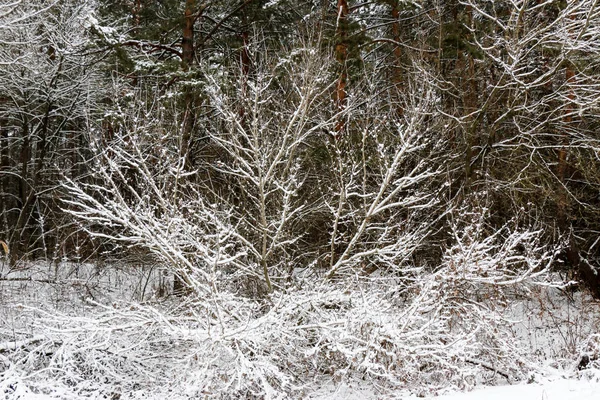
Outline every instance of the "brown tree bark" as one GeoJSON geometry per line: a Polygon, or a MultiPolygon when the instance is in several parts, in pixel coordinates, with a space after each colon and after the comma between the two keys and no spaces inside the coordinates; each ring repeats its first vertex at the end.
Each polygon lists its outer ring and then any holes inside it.
{"type": "Polygon", "coordinates": [[[182,66],[185,71],[189,70],[194,61],[194,57],[195,53],[194,48],[194,26],[196,18],[195,12],[196,10],[196,0],[186,0],[185,6],[182,42],[182,66]]]}
{"type": "MultiPolygon", "coordinates": [[[[335,99],[336,108],[339,113],[346,108],[347,102],[347,94],[346,89],[348,77],[347,65],[348,55],[348,45],[347,41],[348,31],[348,13],[349,13],[347,0],[338,0],[337,5],[336,34],[336,39],[335,56],[340,68],[340,73],[336,84],[335,99]]],[[[345,124],[341,115],[336,124],[335,131],[338,134],[342,132],[345,124]]]]}
{"type": "MultiPolygon", "coordinates": [[[[479,109],[478,102],[478,88],[473,55],[463,49],[459,49],[457,67],[462,70],[459,73],[463,95],[463,108],[462,112],[466,122],[466,139],[465,166],[466,190],[470,191],[474,175],[473,161],[474,155],[473,148],[478,144],[479,140],[477,132],[480,120],[477,111],[479,109]]],[[[464,12],[466,13],[468,25],[472,26],[473,11],[471,7],[466,7],[464,12]]],[[[458,19],[458,10],[455,10],[455,19],[458,19]]],[[[466,37],[461,39],[466,41],[470,38],[466,37]]]]}
{"type": "MultiPolygon", "coordinates": [[[[10,150],[11,138],[9,135],[8,123],[4,120],[0,120],[0,205],[1,203],[0,212],[2,218],[0,221],[0,229],[7,234],[14,223],[12,216],[9,210],[14,209],[15,204],[13,199],[14,193],[13,178],[9,173],[11,167],[10,156],[10,150]]],[[[1,238],[8,240],[8,237],[1,238]]]]}
{"type": "MultiPolygon", "coordinates": [[[[395,45],[393,50],[394,58],[393,81],[396,87],[400,88],[402,83],[402,71],[401,66],[402,54],[402,50],[399,45],[395,45]]],[[[401,33],[399,20],[400,16],[400,5],[398,0],[395,1],[391,10],[392,26],[392,38],[394,42],[399,43],[401,42],[400,31],[401,33]]]]}
{"type": "MultiPolygon", "coordinates": [[[[183,26],[182,49],[182,69],[187,72],[193,65],[195,56],[194,39],[194,25],[197,18],[195,14],[196,10],[196,0],[186,0],[185,6],[183,26]]],[[[186,88],[184,96],[184,112],[182,120],[182,127],[180,149],[179,157],[183,159],[184,165],[187,169],[189,162],[189,148],[192,132],[195,122],[195,99],[191,88],[186,88]]]]}
{"type": "MultiPolygon", "coordinates": [[[[242,44],[240,51],[240,63],[241,75],[240,90],[242,98],[246,98],[248,86],[248,81],[251,68],[251,58],[249,49],[250,39],[250,34],[248,30],[248,19],[245,13],[242,16],[242,24],[243,30],[241,34],[242,44]]],[[[246,119],[246,111],[243,101],[240,104],[239,114],[242,124],[245,125],[246,119]]]]}
{"type": "MultiPolygon", "coordinates": [[[[561,182],[560,195],[558,205],[559,220],[563,228],[567,228],[568,222],[568,214],[567,210],[568,206],[568,195],[567,190],[565,187],[566,181],[567,161],[568,155],[569,139],[567,134],[563,132],[561,136],[562,143],[558,153],[558,163],[557,174],[560,184],[561,182]]],[[[569,125],[573,122],[571,115],[573,111],[574,94],[571,90],[567,95],[568,103],[565,112],[564,121],[565,125],[569,125]]],[[[565,79],[569,85],[573,85],[576,81],[575,72],[572,66],[568,65],[565,72],[565,79]]]]}
{"type": "MultiPolygon", "coordinates": [[[[193,66],[195,58],[195,49],[194,26],[198,17],[197,12],[202,12],[196,8],[196,0],[186,0],[183,21],[183,26],[181,62],[182,70],[186,72],[193,66]]],[[[195,95],[192,88],[186,87],[184,90],[184,111],[182,119],[182,127],[180,139],[179,157],[183,162],[183,169],[190,168],[189,149],[193,129],[195,124],[195,95]]],[[[185,295],[190,293],[190,287],[186,281],[184,274],[175,274],[173,282],[173,293],[176,295],[185,295]]]]}
{"type": "Polygon", "coordinates": [[[30,189],[28,179],[29,168],[29,163],[31,159],[31,134],[29,128],[29,120],[25,118],[22,125],[22,142],[19,159],[21,166],[19,185],[19,192],[20,212],[9,242],[10,242],[12,249],[10,256],[10,260],[11,266],[14,266],[22,254],[24,248],[23,243],[25,240],[24,228],[29,216],[27,213],[30,194],[30,189]]]}
{"type": "MultiPolygon", "coordinates": [[[[394,56],[394,62],[392,74],[392,82],[397,91],[401,90],[403,82],[402,67],[402,50],[399,44],[401,41],[400,33],[401,33],[399,18],[400,20],[400,0],[395,0],[391,9],[392,27],[392,39],[395,43],[393,52],[394,56]]],[[[403,116],[404,110],[400,102],[397,102],[396,109],[397,116],[403,116]]]]}
{"type": "Polygon", "coordinates": [[[141,22],[142,0],[135,0],[134,6],[132,11],[134,24],[134,33],[137,33],[141,24],[141,22]]]}

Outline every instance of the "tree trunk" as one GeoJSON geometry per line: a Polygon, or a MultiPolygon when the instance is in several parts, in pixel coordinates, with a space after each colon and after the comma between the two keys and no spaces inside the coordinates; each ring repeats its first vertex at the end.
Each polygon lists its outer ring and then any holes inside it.
{"type": "Polygon", "coordinates": [[[134,5],[132,11],[134,28],[133,32],[135,36],[138,34],[141,23],[141,22],[142,0],[135,0],[134,5]]]}
{"type": "MultiPolygon", "coordinates": [[[[558,154],[558,165],[557,174],[560,184],[558,206],[558,213],[560,224],[562,229],[568,229],[568,195],[566,187],[566,176],[569,141],[568,134],[562,131],[561,138],[562,142],[558,154]]],[[[564,123],[566,127],[572,123],[572,118],[574,95],[571,90],[568,95],[568,103],[565,110],[564,123]]],[[[566,69],[565,76],[567,83],[571,85],[575,84],[575,73],[572,66],[568,65],[566,69]]]]}
{"type": "MultiPolygon", "coordinates": [[[[401,66],[402,54],[402,50],[399,45],[395,45],[393,52],[394,56],[393,81],[396,87],[400,88],[402,81],[402,71],[401,66]]],[[[392,26],[392,38],[394,42],[399,43],[401,42],[400,31],[400,25],[399,20],[400,16],[399,1],[395,1],[393,6],[391,10],[392,26]]]]}
{"type": "MultiPolygon", "coordinates": [[[[0,223],[1,230],[7,235],[14,222],[9,211],[14,208],[14,202],[12,199],[14,195],[11,175],[7,173],[11,169],[10,156],[10,143],[9,128],[4,128],[9,124],[4,124],[4,121],[1,121],[0,132],[0,203],[1,205],[0,212],[2,216],[0,223]]],[[[8,240],[8,237],[1,238],[8,240]]]]}
{"type": "MultiPolygon", "coordinates": [[[[240,51],[240,64],[241,74],[240,91],[242,100],[246,98],[248,90],[248,82],[251,66],[251,59],[249,50],[250,34],[248,30],[248,19],[245,13],[242,16],[242,22],[243,30],[241,34],[242,44],[240,51]]],[[[240,104],[239,114],[242,125],[245,126],[246,120],[246,112],[243,100],[240,104]]]]}
{"type": "MultiPolygon", "coordinates": [[[[186,0],[183,29],[182,48],[182,69],[187,72],[193,64],[195,56],[194,45],[194,25],[196,18],[195,12],[196,4],[196,0],[186,0]]],[[[179,155],[183,162],[185,168],[189,167],[189,148],[192,132],[195,122],[195,105],[193,89],[186,87],[184,91],[184,112],[183,116],[180,149],[179,155]]]]}
{"type": "MultiPolygon", "coordinates": [[[[459,67],[463,72],[459,74],[462,80],[463,104],[463,117],[466,117],[467,128],[465,133],[466,137],[465,174],[467,191],[470,191],[472,182],[474,177],[473,156],[474,158],[473,150],[479,140],[477,133],[479,119],[477,114],[478,106],[478,89],[473,56],[467,51],[460,49],[458,54],[459,62],[459,67]]],[[[469,26],[472,26],[472,16],[473,12],[471,7],[466,7],[465,11],[469,26]]],[[[466,42],[469,38],[465,37],[460,39],[466,42]]],[[[454,17],[458,20],[458,14],[454,17]]]]}
{"type": "MultiPolygon", "coordinates": [[[[186,169],[190,168],[189,148],[195,123],[195,96],[192,88],[188,86],[184,88],[184,111],[182,121],[182,126],[179,156],[183,164],[183,168],[186,169]]],[[[197,18],[196,11],[196,0],[186,0],[183,23],[182,48],[182,68],[184,72],[188,72],[194,63],[195,55],[194,25],[197,18]]],[[[191,293],[191,289],[184,277],[176,273],[173,282],[173,291],[175,295],[187,295],[191,293]]]]}
{"type": "Polygon", "coordinates": [[[30,196],[30,189],[28,179],[28,166],[31,159],[31,137],[29,129],[29,121],[25,117],[22,128],[23,136],[20,154],[20,159],[21,167],[19,183],[19,192],[20,210],[18,218],[11,236],[10,242],[12,247],[10,263],[14,266],[23,253],[23,243],[26,239],[25,227],[30,215],[27,214],[28,208],[28,200],[30,196]]]}
{"type": "MultiPolygon", "coordinates": [[[[395,1],[391,10],[392,24],[392,40],[396,43],[393,51],[394,57],[394,62],[392,74],[392,81],[394,86],[398,92],[401,90],[403,77],[402,74],[402,50],[399,44],[401,42],[400,31],[400,1],[395,1]]],[[[404,112],[403,108],[400,102],[398,102],[396,108],[396,112],[398,116],[402,116],[404,112]]]]}
{"type": "MultiPolygon", "coordinates": [[[[336,43],[335,52],[336,60],[339,64],[340,72],[336,85],[335,100],[337,111],[342,112],[346,107],[347,99],[347,94],[346,89],[348,76],[347,65],[346,65],[348,57],[348,45],[347,41],[348,31],[348,5],[347,0],[338,0],[337,5],[336,34],[336,43]]],[[[340,115],[336,124],[335,131],[338,134],[342,132],[344,128],[344,123],[343,116],[340,115]]]]}
{"type": "Polygon", "coordinates": [[[196,17],[194,14],[196,6],[196,0],[186,0],[186,4],[184,14],[183,34],[182,41],[182,62],[184,71],[188,71],[194,61],[194,25],[196,17]]]}

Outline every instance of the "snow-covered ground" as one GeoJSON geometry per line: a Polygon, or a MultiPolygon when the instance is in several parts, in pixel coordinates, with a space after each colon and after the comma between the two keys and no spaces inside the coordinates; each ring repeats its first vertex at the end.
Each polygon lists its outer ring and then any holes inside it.
{"type": "MultiPolygon", "coordinates": [[[[70,400],[106,398],[160,400],[187,400],[199,398],[252,398],[324,400],[480,400],[600,400],[600,306],[582,292],[569,293],[555,288],[533,286],[526,291],[505,292],[506,306],[475,315],[477,309],[465,308],[451,320],[453,327],[487,317],[474,327],[484,333],[489,326],[505,329],[499,342],[483,342],[473,335],[447,336],[446,325],[435,325],[444,315],[432,318],[431,308],[422,309],[438,291],[425,291],[413,303],[394,302],[379,294],[383,284],[370,283],[369,291],[353,291],[333,286],[321,291],[300,290],[274,296],[267,308],[240,297],[221,297],[221,309],[210,302],[183,304],[180,298],[158,296],[164,276],[158,267],[76,265],[66,263],[58,266],[41,264],[14,271],[0,270],[0,350],[0,400],[70,400]],[[589,369],[578,370],[578,360],[586,354],[590,359],[589,369]],[[493,343],[507,346],[495,355],[499,358],[484,357],[494,350],[493,343]],[[404,318],[408,333],[398,332],[399,318],[404,318]],[[409,319],[402,312],[406,303],[413,308],[409,319]]],[[[495,330],[483,338],[494,338],[495,330]]]]}
{"type": "MultiPolygon", "coordinates": [[[[478,389],[465,393],[456,393],[435,397],[436,400],[596,400],[600,399],[600,384],[597,380],[591,381],[583,379],[579,380],[571,379],[559,379],[545,383],[523,384],[505,386],[489,387],[478,389]]],[[[417,399],[417,397],[409,397],[408,399],[417,399]]]]}
{"type": "Polygon", "coordinates": [[[451,392],[446,394],[422,397],[414,394],[410,395],[405,394],[383,395],[371,386],[366,384],[344,385],[334,388],[323,388],[309,397],[314,400],[401,400],[523,400],[600,400],[600,370],[593,377],[569,378],[559,377],[547,379],[540,383],[521,383],[513,385],[506,385],[475,388],[470,391],[451,392]]]}
{"type": "MultiPolygon", "coordinates": [[[[598,400],[600,396],[600,382],[596,381],[569,379],[558,379],[541,384],[522,384],[480,388],[475,389],[469,392],[458,392],[432,397],[419,397],[415,395],[381,396],[375,393],[371,388],[358,385],[354,388],[345,386],[329,392],[323,391],[308,398],[322,400],[365,400],[370,399],[409,400],[598,400]]],[[[57,398],[56,393],[52,395],[47,395],[39,393],[34,393],[26,389],[18,390],[10,394],[14,397],[23,400],[53,400],[57,398]]],[[[150,400],[164,399],[164,397],[144,397],[150,400]]],[[[124,399],[130,398],[125,395],[124,399]]]]}

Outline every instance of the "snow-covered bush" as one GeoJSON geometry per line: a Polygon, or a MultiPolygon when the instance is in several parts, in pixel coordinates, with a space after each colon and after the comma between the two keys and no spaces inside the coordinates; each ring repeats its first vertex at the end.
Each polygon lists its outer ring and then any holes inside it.
{"type": "Polygon", "coordinates": [[[214,292],[219,285],[254,286],[248,290],[259,297],[279,286],[289,273],[298,241],[303,233],[294,228],[300,218],[306,218],[306,200],[300,196],[308,173],[301,165],[307,151],[307,139],[334,123],[323,114],[327,85],[318,55],[308,49],[278,58],[267,57],[250,80],[243,81],[233,92],[221,75],[214,76],[207,70],[206,96],[212,115],[196,122],[207,137],[198,140],[199,154],[181,154],[181,144],[176,134],[166,134],[166,130],[175,130],[165,108],[169,101],[162,98],[148,104],[140,100],[137,93],[127,100],[116,98],[114,109],[103,116],[110,119],[114,132],[107,140],[100,125],[89,132],[96,152],[93,179],[76,181],[65,179],[64,186],[70,197],[64,201],[66,209],[81,222],[88,233],[113,245],[146,249],[177,274],[190,289],[200,293],[214,292]],[[190,158],[198,157],[192,167],[190,158]]]}
{"type": "MultiPolygon", "coordinates": [[[[90,234],[116,244],[146,249],[194,290],[174,310],[135,304],[116,308],[95,304],[86,318],[53,318],[43,322],[52,327],[49,345],[57,355],[42,370],[47,377],[62,376],[92,385],[95,392],[122,393],[145,387],[158,370],[165,378],[153,383],[184,398],[297,398],[318,382],[328,379],[338,382],[367,378],[384,391],[403,388],[425,395],[449,386],[468,388],[481,381],[512,381],[527,376],[529,360],[515,342],[505,308],[516,295],[527,295],[529,286],[544,282],[555,252],[541,243],[541,231],[512,221],[500,228],[491,223],[488,208],[471,199],[456,209],[443,202],[445,158],[439,132],[446,129],[444,115],[438,111],[440,96],[435,85],[410,77],[411,94],[392,106],[381,100],[379,82],[366,80],[355,92],[349,90],[345,109],[327,112],[327,73],[319,65],[316,53],[305,49],[276,60],[263,58],[251,76],[242,76],[234,89],[223,82],[227,75],[207,76],[206,107],[213,113],[202,122],[205,132],[196,163],[186,162],[175,139],[164,134],[160,108],[139,111],[138,118],[126,117],[108,148],[99,145],[94,180],[63,183],[71,196],[64,204],[90,234]],[[432,232],[447,239],[428,264],[415,255],[432,232]],[[337,132],[331,128],[343,117],[353,124],[353,132],[337,132]]],[[[43,351],[34,360],[10,363],[39,371],[43,351]]]]}
{"type": "Polygon", "coordinates": [[[401,277],[381,270],[366,276],[347,276],[343,279],[331,280],[314,275],[309,268],[296,271],[293,286],[261,300],[237,296],[225,291],[157,305],[112,302],[109,306],[87,301],[85,316],[28,308],[23,310],[35,323],[31,331],[44,334],[5,343],[12,349],[2,354],[4,390],[15,398],[26,391],[43,392],[54,398],[111,397],[140,398],[149,392],[171,398],[254,398],[277,399],[302,397],[323,381],[341,383],[366,379],[382,392],[404,390],[422,394],[432,394],[448,387],[469,388],[480,382],[514,381],[527,377],[531,360],[515,339],[505,307],[517,295],[527,295],[530,285],[545,284],[547,267],[554,253],[539,244],[539,232],[511,226],[489,232],[485,207],[468,207],[455,212],[451,230],[453,240],[446,247],[443,263],[436,268],[411,268],[401,277]]]}

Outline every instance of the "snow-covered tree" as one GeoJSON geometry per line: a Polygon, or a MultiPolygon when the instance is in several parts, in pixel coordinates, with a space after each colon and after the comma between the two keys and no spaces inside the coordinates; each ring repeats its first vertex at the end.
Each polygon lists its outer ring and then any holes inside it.
{"type": "Polygon", "coordinates": [[[62,241],[75,230],[58,228],[63,222],[56,206],[55,191],[61,172],[75,177],[85,172],[83,165],[88,146],[81,134],[89,104],[95,102],[97,90],[95,72],[89,64],[94,58],[87,54],[89,40],[86,34],[86,20],[92,6],[70,1],[49,2],[39,1],[17,1],[0,4],[0,102],[2,169],[1,175],[2,217],[0,223],[3,237],[11,244],[13,264],[28,251],[35,251],[38,256],[53,257],[62,241]]]}

